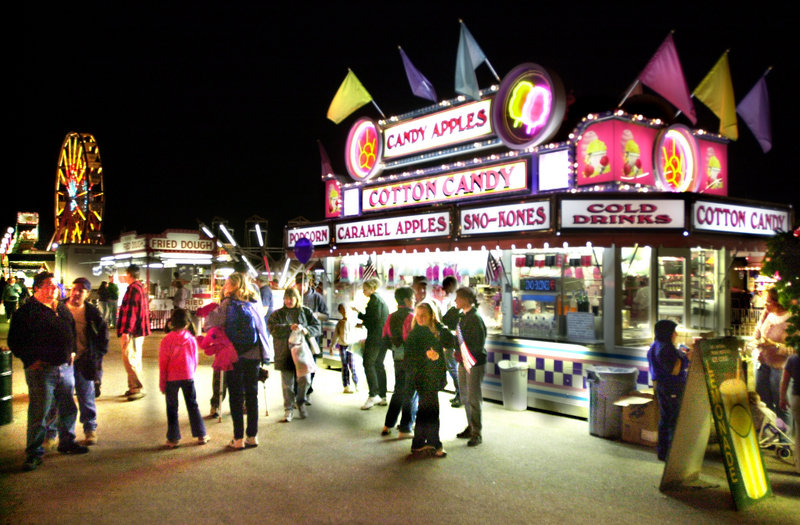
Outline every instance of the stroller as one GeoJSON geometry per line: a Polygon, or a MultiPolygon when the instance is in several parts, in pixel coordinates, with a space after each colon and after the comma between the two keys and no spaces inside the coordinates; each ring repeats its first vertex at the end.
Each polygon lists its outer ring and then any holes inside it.
{"type": "Polygon", "coordinates": [[[777,457],[788,462],[792,454],[794,444],[792,439],[788,434],[788,429],[784,421],[777,417],[776,413],[767,407],[761,400],[757,393],[750,392],[750,403],[754,427],[758,429],[757,438],[759,443],[759,447],[763,450],[774,449],[777,457]]]}

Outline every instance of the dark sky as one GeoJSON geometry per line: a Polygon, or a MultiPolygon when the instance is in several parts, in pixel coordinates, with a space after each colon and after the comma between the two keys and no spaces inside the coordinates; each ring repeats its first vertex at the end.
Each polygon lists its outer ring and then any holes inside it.
{"type": "MultiPolygon", "coordinates": [[[[413,62],[432,82],[441,98],[453,98],[455,60],[461,17],[501,77],[521,62],[536,62],[556,71],[577,100],[567,114],[572,123],[589,112],[611,110],[672,28],[690,90],[695,87],[727,47],[731,49],[730,62],[737,102],[768,67],[774,138],[773,150],[765,156],[740,119],[740,139],[729,148],[731,196],[798,203],[797,183],[789,173],[793,118],[797,118],[795,94],[797,49],[784,3],[760,2],[749,7],[757,12],[729,13],[732,3],[697,8],[695,3],[666,2],[655,7],[632,2],[611,9],[605,2],[498,2],[409,2],[331,3],[319,8],[308,2],[284,2],[282,7],[259,3],[166,3],[158,8],[113,6],[83,2],[50,7],[30,2],[16,19],[22,30],[9,58],[18,70],[10,77],[16,96],[6,99],[12,120],[8,151],[14,158],[13,198],[5,198],[0,226],[13,225],[16,210],[40,212],[42,238],[52,235],[56,162],[63,138],[70,130],[95,134],[105,171],[106,238],[112,240],[125,230],[154,233],[170,228],[196,228],[196,218],[226,217],[237,230],[251,214],[271,220],[271,241],[278,244],[285,220],[301,215],[313,220],[322,218],[323,200],[317,139],[323,140],[337,173],[344,173],[343,143],[354,116],[337,126],[325,119],[327,107],[348,68],[352,68],[386,115],[399,114],[429,104],[411,94],[396,47],[401,44],[413,62]]],[[[700,126],[716,132],[719,121],[696,101],[700,126]]],[[[495,82],[485,65],[477,70],[481,88],[495,82]]],[[[369,105],[355,115],[378,116],[369,105]]]]}

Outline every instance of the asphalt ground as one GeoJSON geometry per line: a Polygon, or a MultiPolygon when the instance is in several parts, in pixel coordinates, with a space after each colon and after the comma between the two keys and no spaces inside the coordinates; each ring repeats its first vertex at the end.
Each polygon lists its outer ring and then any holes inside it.
{"type": "MultiPolygon", "coordinates": [[[[192,442],[183,400],[179,410],[184,445],[174,450],[165,450],[166,419],[164,398],[159,392],[157,352],[160,335],[148,337],[144,352],[145,399],[130,402],[121,395],[127,387],[117,339],[113,337],[106,360],[102,395],[98,400],[99,443],[82,457],[48,453],[40,469],[23,473],[27,401],[27,392],[20,360],[13,361],[13,422],[0,427],[0,522],[5,523],[113,524],[244,523],[460,524],[467,523],[800,523],[800,480],[791,467],[768,452],[764,458],[775,496],[741,512],[734,509],[717,445],[708,445],[700,487],[662,494],[658,488],[663,468],[651,448],[590,436],[587,421],[533,411],[512,412],[493,402],[484,403],[484,443],[472,449],[455,436],[465,427],[465,411],[448,406],[451,393],[441,392],[441,438],[449,455],[443,459],[410,459],[410,440],[380,437],[386,407],[359,410],[366,396],[364,382],[360,393],[343,395],[339,371],[323,369],[317,374],[308,419],[284,423],[279,375],[273,372],[267,383],[269,417],[264,416],[264,392],[260,392],[259,447],[235,452],[225,448],[233,433],[225,401],[222,422],[205,420],[211,443],[200,447],[192,442]]],[[[211,384],[211,359],[204,357],[195,379],[202,413],[208,413],[211,384]]],[[[0,325],[0,340],[4,337],[7,325],[0,325]]]]}

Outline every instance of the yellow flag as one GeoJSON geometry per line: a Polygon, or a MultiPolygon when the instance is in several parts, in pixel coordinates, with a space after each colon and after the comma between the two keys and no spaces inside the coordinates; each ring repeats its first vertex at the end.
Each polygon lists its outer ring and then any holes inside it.
{"type": "Polygon", "coordinates": [[[367,91],[352,71],[348,69],[348,73],[335,95],[329,107],[327,114],[327,118],[338,124],[359,108],[371,101],[372,97],[367,91]]]}
{"type": "Polygon", "coordinates": [[[738,132],[736,111],[733,88],[730,73],[727,53],[726,51],[697,87],[693,94],[696,98],[706,105],[720,120],[720,134],[734,140],[738,139],[738,132]]]}

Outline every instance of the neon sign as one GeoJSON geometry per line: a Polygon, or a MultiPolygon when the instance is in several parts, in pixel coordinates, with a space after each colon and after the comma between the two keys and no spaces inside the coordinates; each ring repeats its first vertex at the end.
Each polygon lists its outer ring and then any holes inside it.
{"type": "Polygon", "coordinates": [[[562,122],[566,106],[563,87],[559,79],[537,64],[525,63],[515,68],[503,79],[495,99],[495,103],[492,108],[492,122],[500,139],[511,149],[524,149],[541,144],[553,136],[562,122]]]}
{"type": "Polygon", "coordinates": [[[656,169],[662,186],[666,191],[679,192],[694,191],[697,185],[698,173],[698,157],[696,141],[688,128],[681,125],[676,125],[665,130],[657,141],[655,154],[656,158],[656,169]]]}
{"type": "Polygon", "coordinates": [[[381,171],[381,162],[382,146],[379,138],[380,134],[376,123],[369,118],[362,118],[357,121],[350,130],[347,141],[345,161],[347,169],[352,178],[359,181],[369,179],[381,171]]]}

